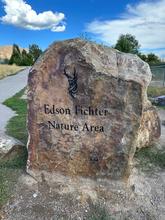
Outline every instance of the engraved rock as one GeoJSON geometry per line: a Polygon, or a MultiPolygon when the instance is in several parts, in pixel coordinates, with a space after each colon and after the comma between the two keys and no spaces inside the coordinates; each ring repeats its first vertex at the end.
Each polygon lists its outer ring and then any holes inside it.
{"type": "Polygon", "coordinates": [[[65,175],[73,176],[96,177],[123,178],[129,176],[129,168],[137,147],[148,145],[153,141],[160,136],[160,122],[156,110],[151,105],[147,98],[146,90],[151,80],[151,74],[149,66],[136,55],[129,54],[125,54],[111,48],[99,45],[79,39],[74,39],[65,41],[54,43],[34,65],[30,72],[28,82],[28,122],[29,140],[28,147],[29,155],[27,168],[29,172],[34,173],[40,171],[58,172],[65,175]],[[148,134],[148,138],[144,138],[144,134],[148,134]]]}

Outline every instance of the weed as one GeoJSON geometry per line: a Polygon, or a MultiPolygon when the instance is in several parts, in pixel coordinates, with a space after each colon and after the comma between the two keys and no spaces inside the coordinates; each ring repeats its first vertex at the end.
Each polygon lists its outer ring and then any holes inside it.
{"type": "Polygon", "coordinates": [[[135,158],[139,160],[140,164],[140,166],[143,170],[146,169],[150,168],[157,167],[164,169],[165,167],[165,151],[163,150],[158,149],[153,147],[146,147],[148,148],[143,148],[136,152],[135,157],[135,158]]]}
{"type": "Polygon", "coordinates": [[[105,206],[99,203],[97,204],[90,203],[90,211],[88,213],[87,219],[90,220],[114,220],[114,218],[112,218],[106,209],[105,206]]]}

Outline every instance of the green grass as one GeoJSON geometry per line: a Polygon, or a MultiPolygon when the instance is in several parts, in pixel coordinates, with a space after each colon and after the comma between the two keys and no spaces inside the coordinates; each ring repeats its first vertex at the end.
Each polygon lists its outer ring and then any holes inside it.
{"type": "Polygon", "coordinates": [[[157,87],[149,86],[148,89],[147,94],[148,92],[148,97],[154,97],[158,96],[165,95],[165,87],[159,87],[161,88],[157,87]]]}
{"type": "Polygon", "coordinates": [[[156,106],[160,109],[161,109],[165,110],[165,106],[156,106]]]}
{"type": "Polygon", "coordinates": [[[13,193],[14,186],[15,186],[17,182],[19,177],[22,173],[25,168],[27,159],[27,152],[26,147],[22,147],[20,154],[15,154],[11,157],[7,159],[0,159],[0,208],[4,205],[13,193]]]}
{"type": "Polygon", "coordinates": [[[5,204],[13,192],[14,187],[16,184],[18,180],[18,178],[21,174],[25,168],[27,159],[27,151],[26,147],[27,139],[26,118],[27,112],[27,105],[26,100],[22,99],[20,99],[24,93],[25,89],[23,89],[12,97],[6,100],[3,104],[4,104],[14,110],[17,114],[17,115],[10,119],[7,125],[7,134],[16,138],[26,145],[25,146],[21,148],[17,148],[15,152],[14,149],[10,154],[5,157],[6,158],[0,159],[0,207],[5,204]]]}
{"type": "Polygon", "coordinates": [[[146,147],[148,148],[143,148],[136,152],[135,157],[135,158],[139,160],[139,164],[138,166],[143,170],[147,170],[151,169],[151,170],[155,167],[163,169],[165,169],[165,151],[163,150],[158,149],[154,147],[146,147]]]}
{"type": "Polygon", "coordinates": [[[11,194],[12,193],[13,193],[14,186],[17,182],[18,178],[21,174],[23,172],[19,169],[17,169],[13,171],[13,169],[4,168],[0,168],[0,210],[1,208],[8,200],[11,194]]]}
{"type": "Polygon", "coordinates": [[[19,140],[25,144],[27,143],[27,136],[28,138],[26,124],[27,108],[27,104],[26,100],[22,99],[21,98],[24,93],[25,89],[23,89],[18,93],[16,94],[12,97],[6,100],[3,104],[7,106],[16,112],[17,115],[10,119],[8,123],[6,128],[7,130],[7,134],[14,137],[19,140]]]}
{"type": "Polygon", "coordinates": [[[0,170],[1,168],[16,169],[22,169],[26,167],[27,155],[27,151],[26,146],[21,146],[19,151],[17,150],[14,152],[12,153],[11,152],[9,156],[2,159],[0,159],[0,170]]]}

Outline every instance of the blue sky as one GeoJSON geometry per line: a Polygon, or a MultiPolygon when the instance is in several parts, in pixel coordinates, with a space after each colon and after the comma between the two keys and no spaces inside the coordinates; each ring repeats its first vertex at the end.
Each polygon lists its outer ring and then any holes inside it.
{"type": "Polygon", "coordinates": [[[146,53],[153,52],[165,59],[165,0],[152,0],[148,1],[128,0],[117,0],[113,1],[107,0],[82,0],[84,1],[76,0],[34,0],[0,0],[0,45],[9,45],[16,43],[22,47],[27,48],[29,44],[36,43],[43,49],[47,48],[53,41],[77,37],[86,32],[88,36],[97,41],[110,45],[114,45],[120,34],[124,34],[129,33],[135,35],[141,46],[142,52],[146,53]]]}

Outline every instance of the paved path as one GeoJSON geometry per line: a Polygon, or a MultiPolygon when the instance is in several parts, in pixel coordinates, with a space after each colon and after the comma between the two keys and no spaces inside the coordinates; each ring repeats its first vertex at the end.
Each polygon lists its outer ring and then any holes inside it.
{"type": "Polygon", "coordinates": [[[7,77],[1,80],[0,81],[0,134],[2,134],[5,132],[5,128],[7,123],[9,119],[15,115],[15,112],[10,109],[2,104],[6,99],[11,97],[22,89],[27,85],[27,79],[29,71],[29,68],[26,69],[17,74],[12,76],[7,77]]]}

